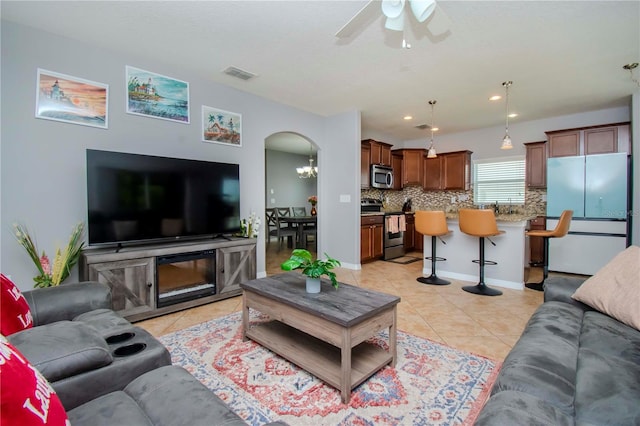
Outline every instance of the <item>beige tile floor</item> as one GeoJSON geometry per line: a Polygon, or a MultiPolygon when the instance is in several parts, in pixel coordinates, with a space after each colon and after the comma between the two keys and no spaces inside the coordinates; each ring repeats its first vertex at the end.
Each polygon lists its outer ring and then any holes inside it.
{"type": "MultiPolygon", "coordinates": [[[[415,279],[421,275],[422,261],[404,265],[383,261],[377,261],[363,265],[360,271],[338,268],[337,273],[339,281],[401,296],[398,312],[398,329],[415,335],[498,360],[503,360],[521,334],[526,323],[534,311],[543,302],[543,293],[527,289],[523,291],[502,289],[503,295],[496,297],[477,296],[464,292],[461,287],[470,283],[454,281],[449,286],[432,286],[419,283],[415,279]]],[[[158,336],[182,329],[218,317],[241,310],[241,296],[136,323],[154,335],[158,336]]],[[[279,264],[289,256],[290,250],[285,248],[277,253],[275,240],[269,245],[267,255],[267,275],[280,273],[279,264]]],[[[533,269],[530,280],[534,281],[540,271],[533,269]]],[[[420,257],[420,253],[412,253],[411,256],[420,257]]]]}

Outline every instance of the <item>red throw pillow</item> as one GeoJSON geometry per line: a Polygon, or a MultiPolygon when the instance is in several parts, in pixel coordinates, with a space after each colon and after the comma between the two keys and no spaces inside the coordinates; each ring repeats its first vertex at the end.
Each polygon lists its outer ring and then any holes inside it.
{"type": "Polygon", "coordinates": [[[48,382],[20,353],[17,349],[8,342],[4,336],[0,336],[0,389],[0,423],[4,426],[33,426],[37,425],[70,426],[64,407],[48,382]]]}
{"type": "Polygon", "coordinates": [[[1,286],[0,291],[0,334],[7,336],[19,331],[33,327],[33,320],[28,303],[20,291],[14,283],[3,274],[0,274],[0,282],[1,286]]]}

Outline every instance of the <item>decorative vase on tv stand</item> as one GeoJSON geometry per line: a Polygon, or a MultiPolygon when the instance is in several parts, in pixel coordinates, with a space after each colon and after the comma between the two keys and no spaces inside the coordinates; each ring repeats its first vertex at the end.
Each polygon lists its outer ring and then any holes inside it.
{"type": "Polygon", "coordinates": [[[317,213],[315,205],[312,205],[310,212],[311,216],[316,216],[317,213]]]}
{"type": "Polygon", "coordinates": [[[321,279],[319,278],[306,277],[306,292],[309,293],[319,293],[321,289],[321,279]]]}

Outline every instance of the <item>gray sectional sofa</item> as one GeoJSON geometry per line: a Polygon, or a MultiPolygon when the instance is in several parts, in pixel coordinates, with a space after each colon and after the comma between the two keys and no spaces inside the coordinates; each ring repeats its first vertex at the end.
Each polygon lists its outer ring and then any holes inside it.
{"type": "MultiPolygon", "coordinates": [[[[83,282],[24,292],[34,320],[34,327],[11,334],[8,339],[54,388],[73,426],[122,425],[168,426],[189,425],[247,425],[245,421],[231,410],[229,406],[182,367],[171,365],[171,358],[165,347],[145,330],[134,326],[111,309],[111,292],[109,286],[96,282],[83,282]]],[[[280,421],[270,425],[286,425],[280,421]]]]}
{"type": "Polygon", "coordinates": [[[491,396],[477,419],[476,425],[554,425],[640,425],[640,331],[570,298],[583,281],[577,278],[553,277],[545,282],[545,301],[532,316],[519,340],[506,358],[491,392],[491,396]]]}

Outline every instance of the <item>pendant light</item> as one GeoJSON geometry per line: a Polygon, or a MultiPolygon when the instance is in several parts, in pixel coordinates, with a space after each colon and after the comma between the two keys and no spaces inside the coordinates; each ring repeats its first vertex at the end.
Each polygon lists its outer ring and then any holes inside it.
{"type": "Polygon", "coordinates": [[[501,84],[505,87],[506,95],[506,120],[505,135],[502,141],[501,149],[505,150],[514,148],[513,147],[511,138],[509,134],[509,87],[514,83],[511,81],[506,81],[501,84]]]}
{"type": "Polygon", "coordinates": [[[430,144],[427,153],[427,158],[436,158],[437,154],[435,149],[433,140],[434,136],[434,107],[437,101],[435,100],[431,100],[428,102],[430,106],[431,104],[431,127],[430,125],[431,133],[430,144]]]}

